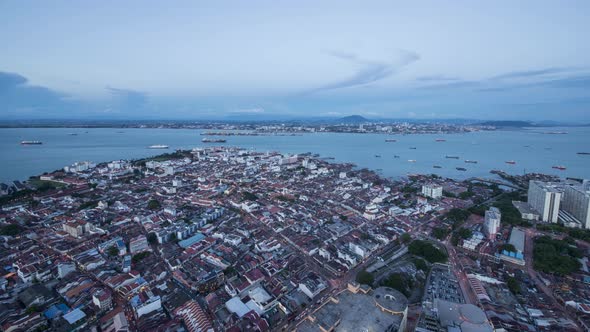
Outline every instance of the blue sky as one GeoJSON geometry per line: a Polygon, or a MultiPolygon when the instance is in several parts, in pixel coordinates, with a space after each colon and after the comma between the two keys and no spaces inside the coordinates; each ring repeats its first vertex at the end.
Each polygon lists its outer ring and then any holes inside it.
{"type": "Polygon", "coordinates": [[[279,117],[335,116],[359,114],[374,118],[457,118],[554,120],[590,122],[590,45],[587,34],[590,29],[590,1],[584,1],[277,1],[22,1],[5,0],[0,6],[0,119],[52,118],[191,119],[231,118],[240,116],[279,117]]]}

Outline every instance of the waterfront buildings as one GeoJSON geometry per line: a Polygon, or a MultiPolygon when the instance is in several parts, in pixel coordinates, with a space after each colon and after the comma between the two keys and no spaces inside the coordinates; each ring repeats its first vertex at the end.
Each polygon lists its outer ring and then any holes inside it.
{"type": "Polygon", "coordinates": [[[442,186],[434,184],[428,184],[422,186],[422,191],[421,191],[424,196],[436,199],[442,197],[443,190],[442,186]]]}
{"type": "Polygon", "coordinates": [[[489,240],[495,240],[498,231],[500,227],[501,218],[501,214],[499,209],[495,207],[491,207],[490,209],[485,212],[484,231],[485,235],[487,236],[489,240]]]}
{"type": "Polygon", "coordinates": [[[590,229],[590,189],[588,185],[589,182],[585,181],[583,185],[567,186],[565,187],[562,208],[580,222],[583,228],[590,229]]]}
{"type": "Polygon", "coordinates": [[[563,186],[554,183],[531,180],[529,183],[528,196],[528,203],[534,210],[538,212],[542,221],[546,222],[557,223],[561,197],[563,192],[563,186]]]}

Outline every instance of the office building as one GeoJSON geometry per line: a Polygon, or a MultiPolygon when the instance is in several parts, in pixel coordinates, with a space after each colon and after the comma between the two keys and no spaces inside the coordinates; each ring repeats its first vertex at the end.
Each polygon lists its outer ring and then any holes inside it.
{"type": "Polygon", "coordinates": [[[501,218],[501,214],[499,209],[495,207],[491,207],[489,210],[485,211],[484,232],[486,236],[487,236],[489,240],[495,240],[497,234],[500,227],[501,218]]]}
{"type": "Polygon", "coordinates": [[[422,188],[422,194],[427,197],[436,198],[442,197],[442,193],[443,189],[442,186],[437,185],[433,184],[429,184],[427,185],[423,185],[422,188]]]}
{"type": "Polygon", "coordinates": [[[545,222],[557,223],[561,197],[563,191],[563,187],[553,183],[532,180],[529,182],[528,197],[528,203],[533,209],[539,213],[540,219],[545,222]]]}
{"type": "Polygon", "coordinates": [[[582,224],[580,225],[588,230],[590,227],[590,190],[586,184],[581,186],[566,186],[564,193],[562,209],[570,214],[582,224]]]}

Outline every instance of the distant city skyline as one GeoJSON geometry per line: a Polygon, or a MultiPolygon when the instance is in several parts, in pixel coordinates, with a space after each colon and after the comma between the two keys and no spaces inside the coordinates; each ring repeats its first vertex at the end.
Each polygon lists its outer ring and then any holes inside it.
{"type": "Polygon", "coordinates": [[[141,1],[87,3],[59,1],[48,3],[25,1],[5,1],[0,4],[0,41],[4,46],[0,55],[0,120],[27,119],[195,119],[340,117],[355,114],[375,119],[386,118],[436,119],[457,118],[492,120],[547,120],[590,123],[590,44],[586,42],[585,31],[590,31],[590,5],[587,1],[455,2],[418,1],[410,3],[383,1],[358,2],[326,1],[321,2],[221,1],[210,3],[187,1],[159,2],[141,1]]]}

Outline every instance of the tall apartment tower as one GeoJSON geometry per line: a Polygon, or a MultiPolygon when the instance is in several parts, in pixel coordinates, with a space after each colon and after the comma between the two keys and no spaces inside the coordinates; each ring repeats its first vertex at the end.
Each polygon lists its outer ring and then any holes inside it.
{"type": "Polygon", "coordinates": [[[497,234],[500,227],[501,218],[501,214],[499,209],[495,207],[491,207],[490,209],[485,212],[484,232],[489,240],[495,240],[497,234]]]}
{"type": "Polygon", "coordinates": [[[529,181],[528,198],[528,204],[539,213],[541,220],[546,222],[557,223],[558,219],[558,215],[562,193],[562,189],[554,184],[533,180],[529,181]]]}
{"type": "Polygon", "coordinates": [[[582,186],[568,186],[565,188],[562,209],[569,213],[574,217],[581,223],[583,228],[590,229],[590,189],[587,185],[586,180],[582,186]]]}

